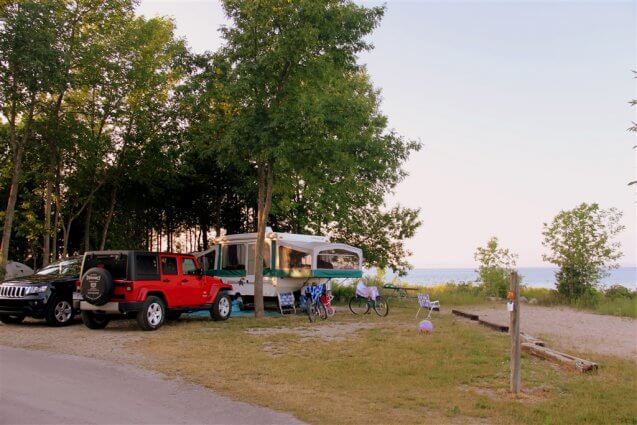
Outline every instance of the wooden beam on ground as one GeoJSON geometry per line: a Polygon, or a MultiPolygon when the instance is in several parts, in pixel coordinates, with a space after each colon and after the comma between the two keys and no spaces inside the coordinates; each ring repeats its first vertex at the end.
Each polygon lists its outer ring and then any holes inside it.
{"type": "Polygon", "coordinates": [[[483,325],[500,332],[508,332],[509,330],[509,326],[491,322],[483,320],[484,319],[479,319],[478,322],[483,325]]]}
{"type": "Polygon", "coordinates": [[[479,320],[479,316],[474,314],[464,312],[459,310],[453,309],[452,308],[452,313],[456,315],[468,318],[475,321],[479,320]]]}
{"type": "Polygon", "coordinates": [[[521,337],[524,343],[525,342],[544,347],[545,346],[545,342],[533,336],[524,333],[520,333],[521,337]]]}
{"type": "Polygon", "coordinates": [[[532,343],[526,342],[521,344],[522,346],[522,350],[540,358],[560,363],[569,368],[582,372],[586,372],[595,370],[599,367],[596,363],[560,352],[541,346],[532,343]]]}

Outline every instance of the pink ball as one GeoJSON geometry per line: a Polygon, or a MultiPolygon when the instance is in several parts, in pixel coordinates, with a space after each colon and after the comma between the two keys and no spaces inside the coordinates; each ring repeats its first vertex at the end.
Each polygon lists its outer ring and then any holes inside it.
{"type": "Polygon", "coordinates": [[[420,322],[419,327],[420,332],[428,333],[432,333],[434,329],[432,322],[428,320],[424,320],[420,322]]]}

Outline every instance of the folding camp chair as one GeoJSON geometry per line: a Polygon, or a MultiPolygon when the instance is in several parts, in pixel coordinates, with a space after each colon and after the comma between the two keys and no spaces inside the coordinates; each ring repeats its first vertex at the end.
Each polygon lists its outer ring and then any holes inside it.
{"type": "Polygon", "coordinates": [[[296,314],[295,299],[294,295],[291,291],[286,293],[277,293],[278,298],[279,306],[281,314],[292,313],[296,314]]]}
{"type": "Polygon", "coordinates": [[[428,309],[429,311],[428,315],[427,315],[426,319],[430,319],[431,313],[434,309],[440,309],[440,303],[438,300],[434,301],[431,301],[428,294],[418,294],[418,300],[419,308],[417,312],[415,317],[418,318],[419,312],[423,309],[428,309]]]}

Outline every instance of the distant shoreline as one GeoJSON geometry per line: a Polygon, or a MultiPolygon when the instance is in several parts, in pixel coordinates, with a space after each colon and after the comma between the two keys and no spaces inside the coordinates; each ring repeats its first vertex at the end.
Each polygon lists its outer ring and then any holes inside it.
{"type": "MultiPolygon", "coordinates": [[[[474,268],[417,268],[409,271],[406,276],[399,277],[388,270],[385,276],[385,280],[390,281],[397,279],[402,282],[418,285],[427,286],[446,283],[474,282],[478,279],[478,275],[474,268]]],[[[522,277],[522,284],[534,287],[555,288],[555,273],[558,268],[548,267],[519,267],[518,271],[522,277]]],[[[601,280],[602,286],[621,285],[631,289],[637,289],[637,267],[619,267],[621,268],[610,270],[610,275],[601,280]]],[[[364,270],[366,275],[375,275],[375,269],[364,270]]]]}

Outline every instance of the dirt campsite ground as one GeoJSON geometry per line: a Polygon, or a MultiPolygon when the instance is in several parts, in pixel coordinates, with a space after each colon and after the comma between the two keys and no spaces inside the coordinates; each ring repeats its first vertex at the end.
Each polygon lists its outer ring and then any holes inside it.
{"type": "Polygon", "coordinates": [[[432,314],[435,331],[427,335],[419,334],[415,300],[396,301],[385,319],[374,315],[355,316],[342,306],[332,319],[311,324],[304,315],[258,320],[248,317],[234,318],[226,322],[214,322],[206,318],[196,317],[168,323],[157,332],[141,332],[134,321],[114,321],[105,330],[91,331],[80,323],[64,328],[50,328],[40,321],[27,320],[21,325],[0,325],[0,345],[101,359],[121,364],[129,364],[210,388],[220,394],[292,415],[304,422],[328,424],[441,423],[565,423],[585,421],[591,423],[630,423],[637,414],[637,406],[632,399],[637,375],[635,360],[637,321],[558,308],[524,306],[521,329],[544,340],[553,348],[596,361],[602,367],[592,375],[576,373],[523,353],[523,392],[517,400],[508,393],[509,360],[509,336],[451,314],[451,308],[460,308],[506,325],[507,315],[505,304],[488,304],[463,307],[444,306],[441,312],[432,314]],[[603,386],[603,400],[597,396],[603,386]]]}
{"type": "MultiPolygon", "coordinates": [[[[588,352],[621,357],[637,361],[637,319],[596,314],[563,307],[544,307],[528,305],[522,305],[521,314],[521,331],[544,340],[552,346],[558,347],[563,350],[574,350],[578,352],[588,352]]],[[[508,325],[510,315],[503,304],[495,305],[466,307],[461,310],[479,315],[481,319],[500,324],[508,325]]]]}

